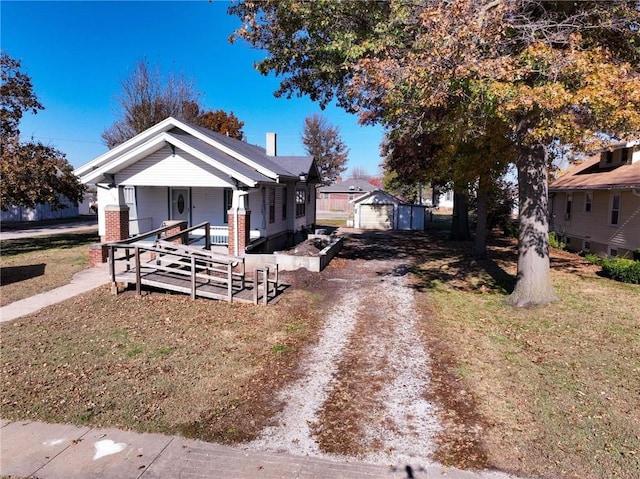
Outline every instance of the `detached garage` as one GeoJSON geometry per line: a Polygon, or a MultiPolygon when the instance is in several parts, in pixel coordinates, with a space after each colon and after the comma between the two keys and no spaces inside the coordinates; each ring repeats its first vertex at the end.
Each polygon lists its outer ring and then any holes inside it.
{"type": "Polygon", "coordinates": [[[354,207],[354,227],[361,229],[375,229],[388,230],[392,229],[415,230],[423,230],[425,223],[425,207],[420,205],[409,205],[405,204],[395,196],[378,189],[371,192],[353,201],[354,207]]]}

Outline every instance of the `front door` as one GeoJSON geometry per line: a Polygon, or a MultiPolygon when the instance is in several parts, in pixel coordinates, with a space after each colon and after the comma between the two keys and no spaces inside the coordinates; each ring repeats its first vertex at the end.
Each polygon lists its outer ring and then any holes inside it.
{"type": "Polygon", "coordinates": [[[176,220],[190,222],[190,212],[189,189],[177,189],[171,188],[171,219],[176,220]]]}

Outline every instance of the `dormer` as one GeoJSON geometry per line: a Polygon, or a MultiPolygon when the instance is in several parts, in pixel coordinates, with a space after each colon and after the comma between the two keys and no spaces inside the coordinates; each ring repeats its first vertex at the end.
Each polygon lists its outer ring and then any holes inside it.
{"type": "Polygon", "coordinates": [[[638,147],[637,142],[631,142],[629,143],[616,145],[610,149],[601,152],[599,166],[602,169],[612,168],[624,165],[629,165],[640,161],[640,150],[638,147]]]}

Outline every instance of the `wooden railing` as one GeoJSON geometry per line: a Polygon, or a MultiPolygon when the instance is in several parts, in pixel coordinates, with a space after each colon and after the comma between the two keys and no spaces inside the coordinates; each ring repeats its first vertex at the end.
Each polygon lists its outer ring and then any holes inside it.
{"type": "MultiPolygon", "coordinates": [[[[135,278],[136,292],[140,295],[144,277],[149,274],[160,272],[168,273],[165,277],[167,288],[185,292],[184,279],[190,279],[190,292],[193,299],[198,295],[198,286],[213,284],[226,289],[226,299],[231,302],[235,293],[245,289],[245,258],[211,252],[209,223],[203,223],[165,237],[166,231],[175,229],[175,225],[168,225],[135,237],[108,244],[111,281],[115,284],[119,275],[126,274],[128,278],[135,278]],[[205,242],[204,246],[193,246],[174,241],[178,239],[187,243],[205,242]],[[190,235],[196,229],[204,231],[204,235],[190,235]],[[120,271],[116,272],[116,263],[122,264],[120,271]],[[172,277],[175,283],[180,282],[183,286],[172,284],[172,277]]],[[[201,296],[206,294],[200,292],[201,296]]]]}

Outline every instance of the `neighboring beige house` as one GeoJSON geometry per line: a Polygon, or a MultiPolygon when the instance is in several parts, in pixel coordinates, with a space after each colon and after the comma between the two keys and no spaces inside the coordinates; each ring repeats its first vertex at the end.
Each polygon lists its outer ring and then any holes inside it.
{"type": "Polygon", "coordinates": [[[602,152],[581,163],[550,184],[550,231],[554,231],[566,243],[568,250],[590,252],[603,256],[625,256],[632,257],[632,252],[640,247],[640,140],[618,144],[614,148],[602,152]]]}
{"type": "Polygon", "coordinates": [[[96,184],[97,190],[99,234],[104,242],[113,242],[161,227],[167,221],[185,221],[190,227],[205,222],[211,223],[212,244],[227,246],[230,254],[243,255],[249,246],[254,252],[267,252],[288,247],[305,237],[305,232],[312,229],[315,222],[315,190],[320,177],[312,157],[276,156],[276,134],[267,133],[265,149],[170,117],[77,169],[75,173],[84,184],[96,184]]]}

